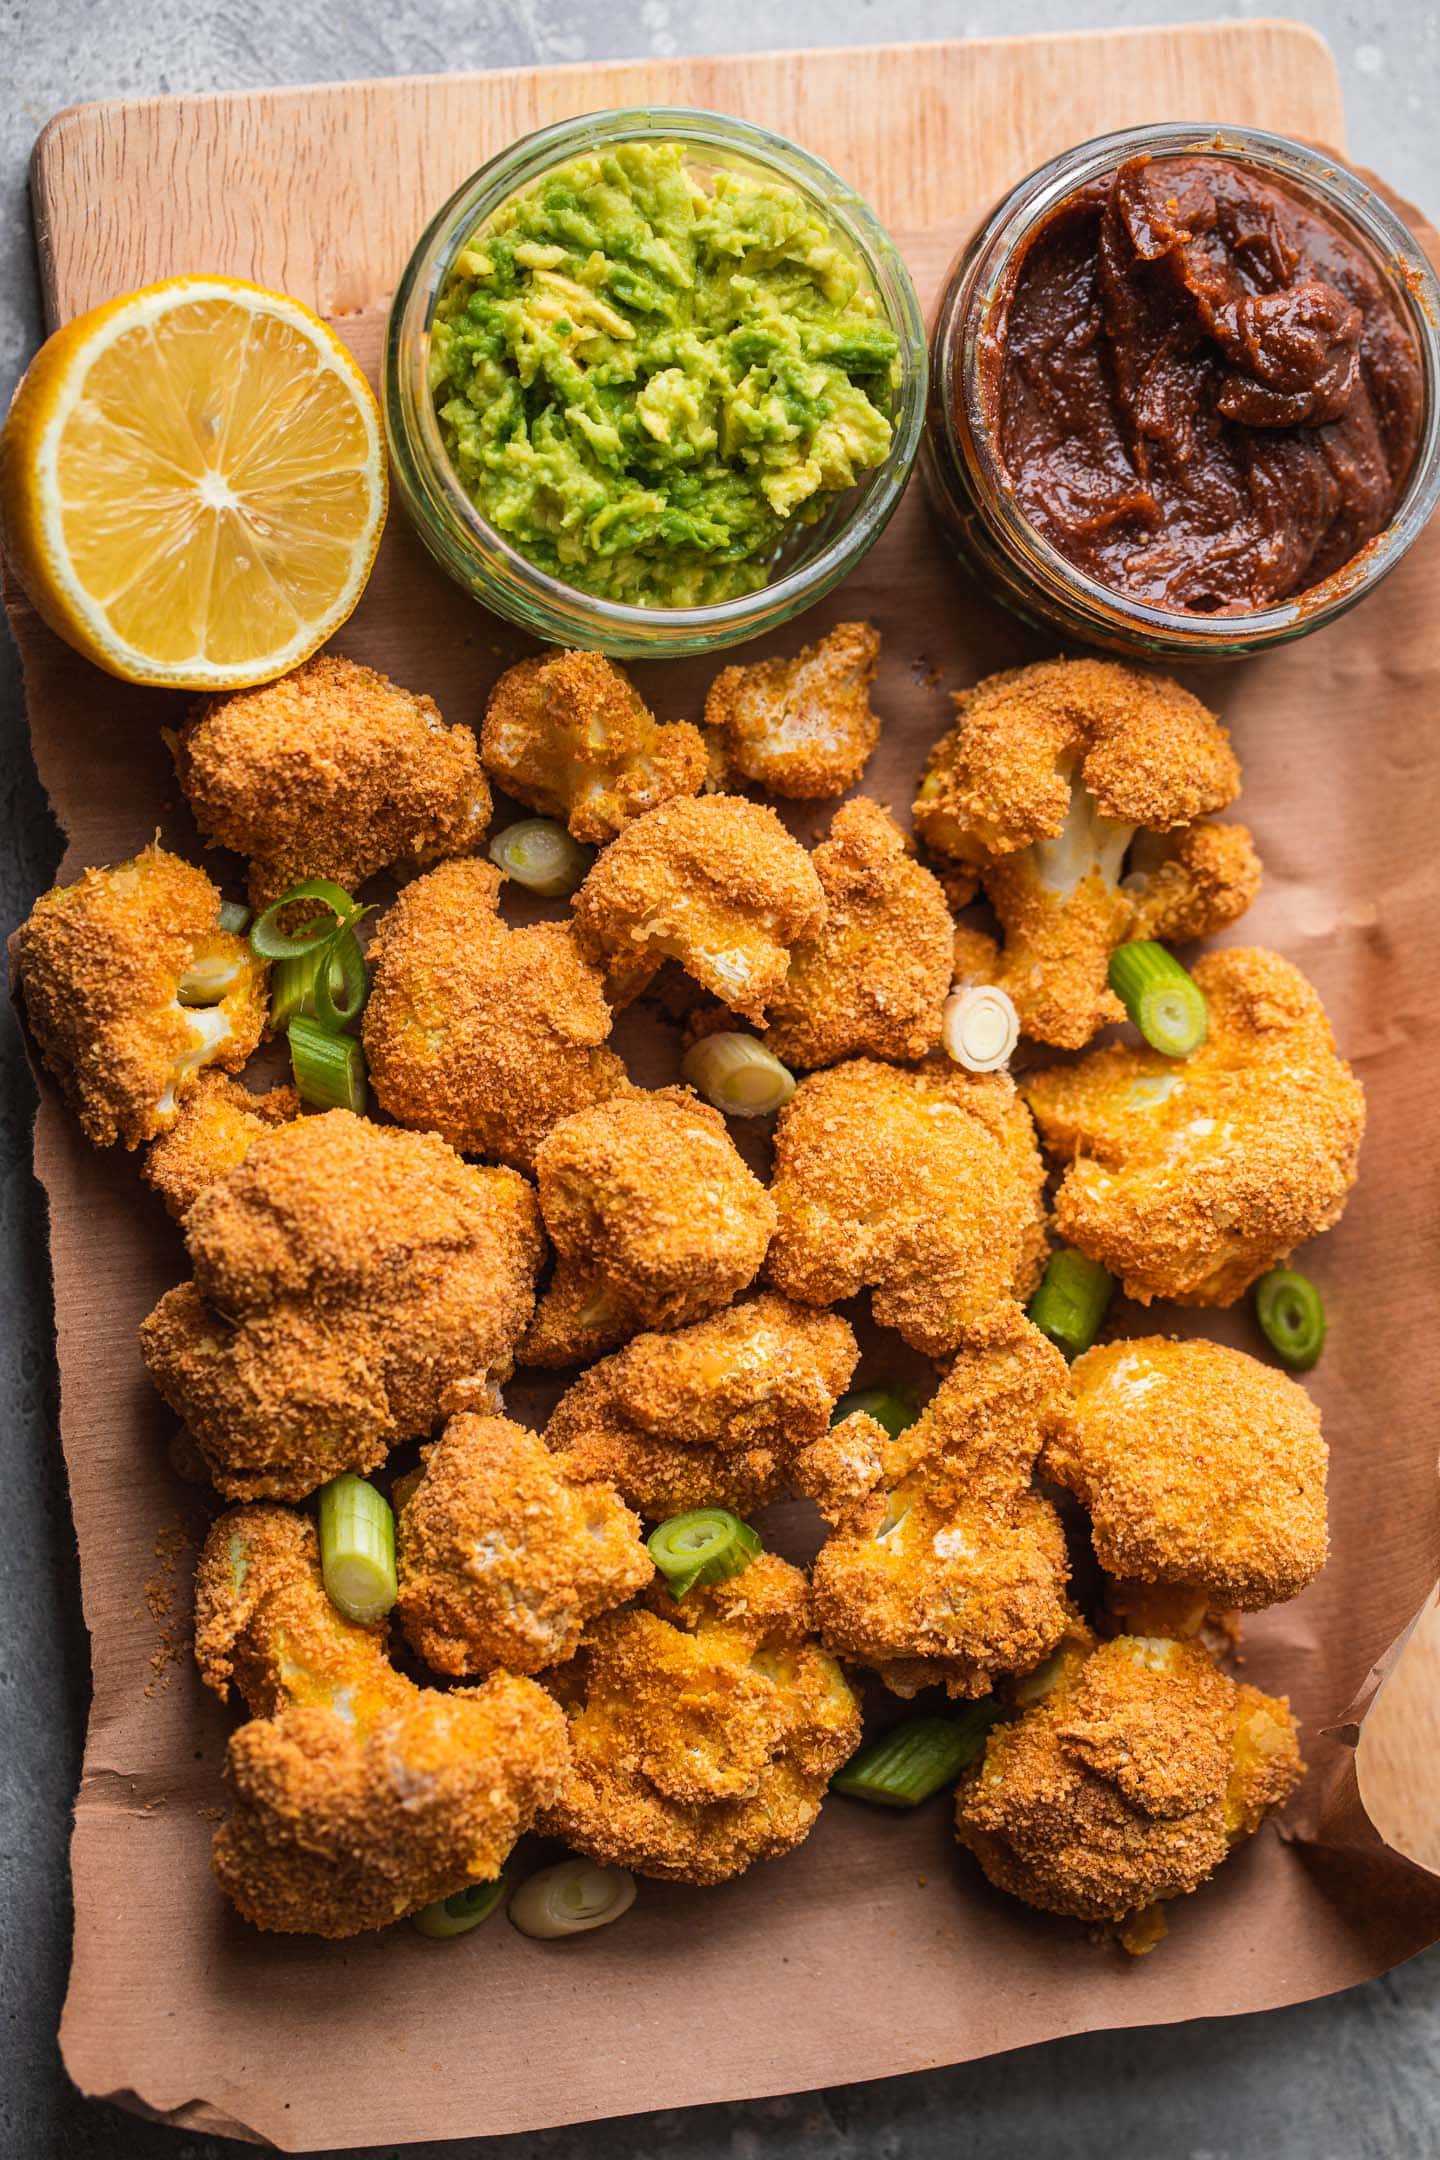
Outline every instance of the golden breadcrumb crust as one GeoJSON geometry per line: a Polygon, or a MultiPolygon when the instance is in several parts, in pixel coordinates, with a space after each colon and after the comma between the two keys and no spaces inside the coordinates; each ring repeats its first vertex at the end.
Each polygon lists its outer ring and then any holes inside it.
{"type": "Polygon", "coordinates": [[[1262,869],[1248,829],[1239,824],[1202,820],[1163,837],[1142,835],[1131,855],[1131,867],[1124,883],[1134,909],[1125,935],[1131,939],[1180,944],[1211,936],[1240,918],[1258,895],[1262,869]]]}
{"type": "Polygon", "coordinates": [[[243,1917],[262,1929],[339,1938],[380,1927],[473,1883],[494,1880],[514,1843],[560,1786],[567,1760],[564,1721],[550,1697],[532,1681],[498,1672],[481,1686],[440,1692],[419,1686],[389,1664],[386,1629],[356,1626],[332,1606],[322,1583],[314,1525],[286,1509],[261,1505],[232,1510],[213,1523],[196,1572],[196,1654],[203,1679],[223,1698],[235,1684],[252,1714],[229,1742],[225,1767],[233,1806],[212,1847],[216,1877],[243,1917]]]}
{"type": "Polygon", "coordinates": [[[147,1148],[142,1167],[143,1178],[159,1194],[172,1217],[182,1221],[200,1193],[243,1161],[254,1143],[272,1128],[296,1118],[300,1112],[299,1094],[290,1086],[279,1086],[260,1096],[219,1071],[205,1070],[192,1091],[181,1098],[175,1123],[147,1148]]]}
{"type": "Polygon", "coordinates": [[[172,743],[179,782],[205,839],[249,858],[251,904],[262,907],[302,879],[324,875],[352,889],[383,868],[416,865],[471,851],[490,823],[491,799],[472,729],[446,725],[433,699],[409,692],[367,667],[332,653],[320,653],[274,683],[200,700],[172,743]]]}
{"type": "Polygon", "coordinates": [[[429,1434],[459,1382],[508,1378],[515,1343],[529,1320],[543,1243],[534,1192],[514,1171],[467,1165],[441,1140],[371,1123],[336,1109],[281,1126],[255,1141],[242,1164],[198,1196],[183,1225],[194,1279],[166,1293],[141,1327],[141,1348],[152,1379],[173,1411],[187,1421],[219,1490],[229,1497],[301,1497],[343,1470],[367,1471],[404,1440],[429,1434]]]}
{"type": "Polygon", "coordinates": [[[881,721],[869,701],[881,651],[879,634],[869,622],[845,622],[791,658],[773,657],[748,666],[727,666],[712,684],[705,703],[705,723],[715,732],[724,764],[730,771],[784,798],[811,799],[842,794],[857,782],[879,739],[881,721]]]}
{"type": "Polygon", "coordinates": [[[814,850],[813,861],[827,904],[827,922],[815,940],[794,948],[787,982],[769,1008],[766,1044],[785,1064],[799,1068],[823,1066],[857,1054],[899,1061],[920,1059],[939,1044],[943,1004],[951,983],[953,923],[939,882],[911,858],[902,830],[878,804],[858,796],[836,811],[828,838],[814,850]]]}
{"type": "Polygon", "coordinates": [[[605,1046],[612,1020],[598,974],[582,960],[568,924],[543,923],[511,929],[498,916],[502,874],[486,861],[472,859],[442,865],[409,885],[383,917],[369,951],[374,977],[361,1028],[371,1081],[382,1108],[404,1126],[436,1132],[462,1153],[492,1156],[528,1173],[542,1137],[561,1119],[620,1092],[628,1085],[622,1061],[605,1046]]]}

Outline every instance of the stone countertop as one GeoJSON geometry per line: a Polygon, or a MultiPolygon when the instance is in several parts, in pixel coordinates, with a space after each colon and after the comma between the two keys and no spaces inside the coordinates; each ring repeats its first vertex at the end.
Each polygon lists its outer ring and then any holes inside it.
{"type": "MultiPolygon", "coordinates": [[[[460,2160],[778,2160],[803,2149],[809,2160],[1007,2160],[1016,2153],[1103,2160],[1419,2160],[1440,2148],[1440,1950],[1347,1995],[1261,2017],[1079,2037],[970,2066],[813,2094],[559,2130],[516,2139],[402,2148],[407,2160],[444,2152],[460,2160]]],[[[28,1166],[33,1096],[9,1005],[0,1010],[0,1374],[7,1419],[7,1534],[0,1548],[0,2005],[0,2160],[217,2160],[252,2148],[176,2132],[77,2096],[64,2076],[54,2040],[68,1959],[67,1826],[82,1744],[88,1672],[70,1520],[55,1429],[56,1396],[43,1209],[28,1166]]],[[[39,128],[61,106],[95,98],[614,57],[884,41],[899,34],[895,16],[868,0],[791,0],[782,22],[761,0],[646,0],[618,10],[597,0],[351,0],[342,11],[314,0],[0,0],[0,42],[13,83],[0,112],[0,398],[5,400],[41,333],[25,166],[39,128]]],[[[1434,213],[1440,206],[1440,157],[1432,114],[1440,70],[1440,14],[1383,0],[1317,0],[1273,11],[1302,16],[1329,39],[1344,78],[1351,152],[1434,213]]],[[[28,757],[16,654],[0,630],[0,802],[8,845],[0,854],[0,912],[7,935],[54,873],[59,841],[28,757]]],[[[1021,12],[999,0],[912,0],[903,27],[915,39],[1206,19],[1226,11],[1204,0],[1035,0],[1021,12]]]]}

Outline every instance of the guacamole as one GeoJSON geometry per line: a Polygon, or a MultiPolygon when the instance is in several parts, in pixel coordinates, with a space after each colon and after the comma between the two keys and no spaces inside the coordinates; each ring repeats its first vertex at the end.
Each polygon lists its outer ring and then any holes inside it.
{"type": "Polygon", "coordinates": [[[614,601],[664,608],[710,604],[760,588],[786,531],[820,517],[832,495],[884,460],[892,438],[886,407],[899,377],[899,344],[858,266],[802,197],[788,186],[719,170],[700,181],[677,143],[636,143],[573,158],[504,206],[460,251],[436,307],[430,385],[444,443],[463,486],[486,520],[532,563],[569,584],[614,601]]]}

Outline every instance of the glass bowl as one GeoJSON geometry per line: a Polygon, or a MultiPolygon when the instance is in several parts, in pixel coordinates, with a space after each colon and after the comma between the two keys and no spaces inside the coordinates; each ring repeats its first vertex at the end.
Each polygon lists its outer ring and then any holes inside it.
{"type": "Polygon", "coordinates": [[[485,165],[440,210],[417,245],[397,289],[387,328],[382,403],[398,495],[428,549],[449,575],[496,613],[547,642],[630,656],[662,657],[711,651],[750,639],[783,624],[826,594],[855,567],[885,528],[907,485],[923,432],[927,385],[926,329],[910,275],[897,249],[867,205],[823,161],[758,125],[711,112],[659,107],[588,115],[560,122],[525,138],[485,165]],[[663,608],[610,601],[576,588],[537,568],[489,524],[462,487],[445,450],[429,387],[430,332],[439,297],[464,242],[507,200],[574,155],[635,141],[679,142],[697,169],[724,167],[783,182],[805,197],[861,268],[900,344],[901,378],[888,412],[894,435],[886,458],[783,544],[768,582],[753,592],[707,606],[663,608]]]}

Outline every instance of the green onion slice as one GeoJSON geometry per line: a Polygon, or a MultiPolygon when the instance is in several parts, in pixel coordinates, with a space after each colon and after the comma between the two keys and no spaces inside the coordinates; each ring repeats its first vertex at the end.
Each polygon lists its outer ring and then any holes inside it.
{"type": "Polygon", "coordinates": [[[503,1901],[508,1886],[503,1873],[492,1881],[471,1884],[448,1897],[434,1902],[412,1915],[412,1924],[419,1933],[432,1940],[450,1940],[469,1933],[492,1915],[503,1901]]]}
{"type": "Polygon", "coordinates": [[[316,1020],[302,1014],[292,1019],[287,1028],[294,1082],[303,1103],[318,1109],[345,1108],[363,1116],[368,1102],[366,1061],[360,1045],[353,1037],[332,1033],[316,1020]]]}
{"type": "Polygon", "coordinates": [[[797,1082],[789,1070],[755,1038],[742,1032],[722,1031],[699,1039],[681,1059],[681,1076],[713,1105],[733,1117],[756,1117],[770,1114],[784,1105],[795,1092],[797,1082]]]}
{"type": "Polygon", "coordinates": [[[1272,1270],[1261,1276],[1254,1287],[1255,1312],[1262,1331],[1280,1361],[1293,1371],[1309,1371],[1317,1362],[1323,1347],[1328,1326],[1321,1294],[1310,1279],[1296,1271],[1281,1268],[1272,1270]]]}
{"type": "Polygon", "coordinates": [[[1005,1068],[1018,1042],[1020,1030],[1015,1006],[1005,991],[993,985],[972,985],[954,989],[945,1001],[942,1018],[942,1043],[950,1059],[971,1071],[983,1074],[1005,1068]]]}
{"type": "Polygon", "coordinates": [[[1097,1262],[1072,1247],[1062,1247],[1051,1253],[1040,1284],[1027,1306],[1027,1317],[1072,1360],[1093,1345],[1115,1289],[1115,1279],[1097,1262]]]}
{"type": "Polygon", "coordinates": [[[718,1583],[743,1572],[762,1549],[761,1540],[753,1530],[726,1509],[703,1508],[672,1517],[651,1532],[646,1546],[677,1603],[696,1585],[718,1583]]]}
{"type": "Polygon", "coordinates": [[[1108,964],[1108,982],[1147,1043],[1164,1056],[1188,1058],[1204,1043],[1208,1032],[1208,1010],[1204,995],[1185,968],[1161,945],[1152,941],[1138,941],[1116,947],[1108,964]]]}
{"type": "Polygon", "coordinates": [[[271,1025],[277,1030],[285,1029],[297,1014],[312,1016],[331,1032],[341,1033],[358,1019],[368,995],[369,977],[363,952],[349,922],[335,929],[331,918],[323,918],[329,933],[299,954],[274,963],[271,978],[271,1025]]]}
{"type": "Polygon", "coordinates": [[[252,924],[249,935],[252,950],[259,958],[271,961],[297,957],[305,952],[323,936],[332,936],[337,928],[360,919],[353,899],[341,886],[323,877],[303,880],[266,908],[252,924]],[[317,899],[331,912],[307,920],[300,930],[288,934],[280,928],[280,918],[299,901],[317,899]]]}
{"type": "Polygon", "coordinates": [[[957,1780],[961,1772],[982,1753],[989,1728],[1000,1714],[999,1705],[988,1699],[957,1717],[929,1716],[906,1721],[862,1748],[831,1781],[831,1790],[880,1807],[914,1808],[957,1780]]]}
{"type": "Polygon", "coordinates": [[[557,898],[572,895],[582,884],[594,860],[595,851],[578,843],[562,825],[552,820],[537,818],[514,823],[493,838],[489,850],[492,861],[509,877],[538,896],[557,898]]]}
{"type": "Polygon", "coordinates": [[[330,1481],[319,1491],[318,1520],[322,1575],[330,1599],[348,1619],[368,1626],[380,1620],[394,1607],[397,1591],[393,1510],[386,1499],[366,1480],[348,1471],[330,1481]]]}
{"type": "Polygon", "coordinates": [[[245,933],[250,921],[250,910],[243,903],[222,900],[218,913],[217,926],[223,932],[238,935],[245,933]]]}
{"type": "Polygon", "coordinates": [[[619,1919],[635,1901],[636,1887],[634,1876],[622,1868],[604,1868],[578,1858],[571,1858],[531,1876],[521,1885],[510,1902],[508,1917],[520,1932],[534,1939],[552,1940],[592,1931],[619,1919]]]}
{"type": "Polygon", "coordinates": [[[908,1392],[897,1387],[877,1386],[850,1392],[839,1399],[832,1414],[831,1422],[834,1426],[856,1412],[865,1412],[879,1424],[893,1440],[914,1423],[919,1413],[915,1399],[908,1392]]]}

